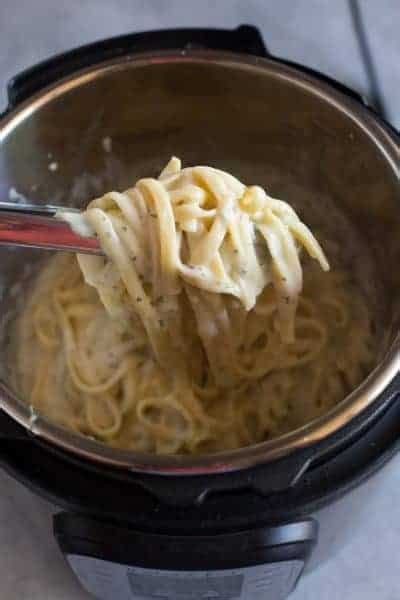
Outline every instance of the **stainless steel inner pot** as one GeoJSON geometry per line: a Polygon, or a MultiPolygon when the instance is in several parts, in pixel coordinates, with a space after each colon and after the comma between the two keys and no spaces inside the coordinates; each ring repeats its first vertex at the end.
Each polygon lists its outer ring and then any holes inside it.
{"type": "MultiPolygon", "coordinates": [[[[399,371],[400,209],[400,154],[398,140],[370,111],[354,100],[315,78],[272,60],[211,51],[193,50],[134,55],[102,63],[74,74],[43,90],[4,116],[0,123],[0,180],[3,193],[12,188],[27,198],[43,203],[79,205],[112,188],[121,189],[132,184],[139,176],[156,173],[172,154],[182,157],[187,164],[214,164],[235,174],[246,182],[264,184],[270,192],[296,203],[296,189],[305,189],[314,203],[327,196],[348,214],[372,247],[383,285],[384,305],[381,322],[377,324],[381,332],[381,363],[364,383],[327,415],[285,436],[251,447],[223,454],[195,457],[182,456],[162,457],[114,449],[64,430],[41,417],[33,419],[28,406],[15,398],[6,366],[6,342],[2,342],[3,367],[0,404],[5,411],[35,435],[63,449],[100,463],[141,471],[186,474],[228,471],[267,462],[309,446],[336,432],[373,403],[399,371]]],[[[2,248],[0,254],[1,312],[4,318],[15,305],[18,286],[25,277],[28,265],[34,264],[43,257],[38,251],[2,248]]]]}

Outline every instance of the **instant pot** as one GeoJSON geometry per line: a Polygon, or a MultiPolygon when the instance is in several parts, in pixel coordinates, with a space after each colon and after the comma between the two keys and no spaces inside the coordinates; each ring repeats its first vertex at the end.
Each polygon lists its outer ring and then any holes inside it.
{"type": "MultiPolygon", "coordinates": [[[[1,312],[2,316],[0,414],[0,459],[3,469],[61,508],[54,518],[54,533],[72,569],[86,589],[101,600],[156,599],[286,599],[304,571],[333,554],[368,513],[368,504],[380,478],[369,479],[396,453],[400,443],[400,380],[399,293],[400,225],[399,136],[357,94],[323,75],[270,56],[257,29],[245,25],[235,30],[177,30],[133,34],[92,44],[46,61],[16,76],[8,86],[9,105],[0,122],[0,183],[3,198],[77,206],[110,189],[129,187],[139,176],[155,174],[172,154],[182,157],[186,164],[211,164],[234,173],[245,182],[259,183],[291,203],[301,187],[315,203],[326,197],[343,209],[370,244],[382,284],[382,310],[376,323],[379,364],[363,384],[326,415],[292,433],[249,448],[199,457],[144,455],[109,447],[65,430],[33,412],[13,392],[13,366],[9,354],[12,315],[24,289],[24,283],[44,256],[28,249],[2,248],[0,254],[1,312]]],[[[350,261],[360,260],[355,251],[350,261]]]]}

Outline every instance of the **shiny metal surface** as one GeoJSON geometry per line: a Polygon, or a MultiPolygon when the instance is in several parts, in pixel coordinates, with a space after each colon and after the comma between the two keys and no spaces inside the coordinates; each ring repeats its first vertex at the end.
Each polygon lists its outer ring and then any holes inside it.
{"type": "MultiPolygon", "coordinates": [[[[40,93],[4,118],[0,124],[1,155],[0,160],[0,181],[24,194],[36,187],[38,198],[76,207],[111,188],[125,189],[142,174],[156,173],[172,154],[182,156],[188,164],[211,163],[236,174],[244,180],[265,185],[269,192],[296,204],[297,189],[304,189],[317,202],[327,195],[350,216],[373,250],[384,288],[384,306],[379,323],[381,363],[362,385],[324,417],[282,437],[256,446],[218,455],[163,457],[139,454],[110,448],[67,431],[30,412],[28,407],[15,397],[5,371],[0,400],[3,409],[35,434],[63,449],[103,464],[145,472],[192,474],[230,471],[270,461],[308,447],[336,432],[374,402],[398,373],[400,365],[399,310],[400,273],[398,267],[400,256],[400,153],[398,141],[366,108],[308,75],[269,60],[205,51],[194,50],[183,53],[163,53],[132,56],[102,64],[79,73],[40,93]],[[48,154],[55,158],[60,166],[56,173],[48,172],[48,154]],[[102,142],[106,137],[112,140],[112,153],[105,150],[102,142]]],[[[6,312],[12,301],[6,291],[17,280],[21,264],[35,260],[30,251],[21,250],[2,256],[1,276],[4,290],[1,306],[6,312]]],[[[349,260],[358,261],[356,253],[349,260]]]]}
{"type": "Polygon", "coordinates": [[[0,203],[0,245],[29,247],[30,248],[96,254],[102,254],[97,238],[90,237],[82,237],[72,230],[68,223],[54,217],[55,212],[60,208],[47,205],[42,207],[26,205],[16,205],[12,203],[0,203]]]}

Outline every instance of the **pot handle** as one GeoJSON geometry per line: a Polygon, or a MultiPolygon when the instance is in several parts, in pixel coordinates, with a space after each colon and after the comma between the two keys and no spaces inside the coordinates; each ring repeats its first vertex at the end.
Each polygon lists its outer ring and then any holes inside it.
{"type": "Polygon", "coordinates": [[[39,90],[76,71],[104,61],[135,53],[150,51],[202,48],[243,53],[264,57],[268,55],[262,36],[257,28],[249,25],[242,25],[233,30],[224,29],[200,28],[175,29],[134,33],[103,40],[79,47],[46,60],[25,70],[11,79],[8,84],[8,92],[9,108],[13,108],[39,90]]]}

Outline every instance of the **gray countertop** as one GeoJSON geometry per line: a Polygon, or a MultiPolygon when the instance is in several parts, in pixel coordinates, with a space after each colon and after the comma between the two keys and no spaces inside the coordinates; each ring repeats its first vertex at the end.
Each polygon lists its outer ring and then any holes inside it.
{"type": "MultiPolygon", "coordinates": [[[[0,0],[0,107],[5,104],[4,88],[7,80],[20,70],[53,54],[86,42],[127,32],[181,26],[218,26],[230,28],[242,23],[256,24],[260,28],[271,51],[276,54],[316,68],[369,95],[371,91],[351,25],[347,3],[343,0],[245,0],[185,0],[71,0],[64,2],[49,0],[0,0]]],[[[400,539],[400,458],[396,457],[375,482],[379,488],[373,499],[362,529],[356,530],[346,546],[335,557],[304,578],[293,595],[293,600],[340,600],[345,596],[354,600],[398,600],[400,596],[399,557],[400,539]]],[[[51,515],[55,509],[0,471],[0,597],[9,600],[82,600],[89,597],[79,587],[57,548],[51,532],[51,515]]],[[[400,128],[400,5],[398,0],[360,0],[380,84],[390,120],[400,128]]]]}

